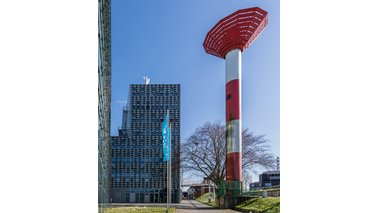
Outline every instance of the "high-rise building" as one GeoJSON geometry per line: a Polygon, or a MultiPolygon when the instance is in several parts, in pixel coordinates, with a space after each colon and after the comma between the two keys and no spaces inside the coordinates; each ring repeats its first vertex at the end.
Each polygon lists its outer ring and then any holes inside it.
{"type": "Polygon", "coordinates": [[[179,203],[181,198],[180,185],[180,84],[146,84],[134,84],[130,85],[128,104],[123,110],[123,115],[122,128],[119,129],[119,136],[112,136],[111,140],[112,166],[110,183],[111,187],[111,198],[113,203],[165,203],[167,195],[167,163],[163,161],[162,124],[168,110],[171,127],[171,147],[172,153],[171,157],[172,165],[171,179],[172,187],[171,196],[174,203],[179,203]]]}
{"type": "Polygon", "coordinates": [[[109,202],[110,189],[109,185],[110,173],[110,115],[111,91],[111,41],[110,28],[111,0],[99,0],[98,3],[98,196],[99,212],[104,212],[109,202]]]}

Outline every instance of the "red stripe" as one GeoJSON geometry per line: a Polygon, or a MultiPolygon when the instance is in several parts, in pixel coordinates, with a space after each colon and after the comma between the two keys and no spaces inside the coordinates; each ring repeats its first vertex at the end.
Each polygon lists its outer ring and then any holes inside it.
{"type": "Polygon", "coordinates": [[[235,152],[233,153],[229,153],[227,154],[226,169],[226,176],[227,174],[226,180],[229,181],[242,181],[241,164],[241,153],[239,152],[235,152]]]}
{"type": "Polygon", "coordinates": [[[240,115],[239,110],[240,106],[239,103],[239,79],[235,79],[228,82],[227,81],[226,88],[226,122],[230,121],[231,120],[240,119],[240,115]]]}

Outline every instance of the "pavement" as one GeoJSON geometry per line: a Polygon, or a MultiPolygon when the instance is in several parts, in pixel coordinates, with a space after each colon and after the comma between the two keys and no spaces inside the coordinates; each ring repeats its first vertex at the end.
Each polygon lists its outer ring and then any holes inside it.
{"type": "MultiPolygon", "coordinates": [[[[194,200],[182,200],[180,204],[175,203],[177,204],[172,203],[170,207],[176,208],[176,213],[195,213],[199,212],[210,213],[240,213],[240,212],[228,209],[215,209],[209,205],[203,204],[194,200]]],[[[161,207],[165,208],[167,204],[163,203],[114,203],[109,205],[112,207],[116,207],[135,206],[140,206],[157,207],[161,207]]]]}
{"type": "Polygon", "coordinates": [[[176,213],[194,213],[198,212],[213,213],[240,213],[240,212],[228,209],[215,209],[210,206],[203,204],[194,200],[183,200],[180,204],[180,205],[176,207],[176,213]]]}

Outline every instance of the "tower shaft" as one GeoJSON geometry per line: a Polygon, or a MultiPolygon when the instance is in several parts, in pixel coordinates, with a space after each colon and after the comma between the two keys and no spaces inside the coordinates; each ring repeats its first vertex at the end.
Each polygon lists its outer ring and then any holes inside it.
{"type": "Polygon", "coordinates": [[[241,101],[241,49],[235,49],[228,52],[225,57],[226,63],[226,146],[227,144],[226,179],[228,181],[242,181],[241,165],[242,161],[242,147],[242,138],[241,134],[242,130],[241,101]]]}

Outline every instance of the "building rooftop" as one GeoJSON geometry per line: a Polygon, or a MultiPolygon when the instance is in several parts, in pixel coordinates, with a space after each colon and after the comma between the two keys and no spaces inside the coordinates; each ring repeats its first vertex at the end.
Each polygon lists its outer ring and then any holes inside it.
{"type": "Polygon", "coordinates": [[[273,171],[268,171],[261,173],[264,174],[279,174],[280,172],[280,170],[275,170],[273,171]]]}

